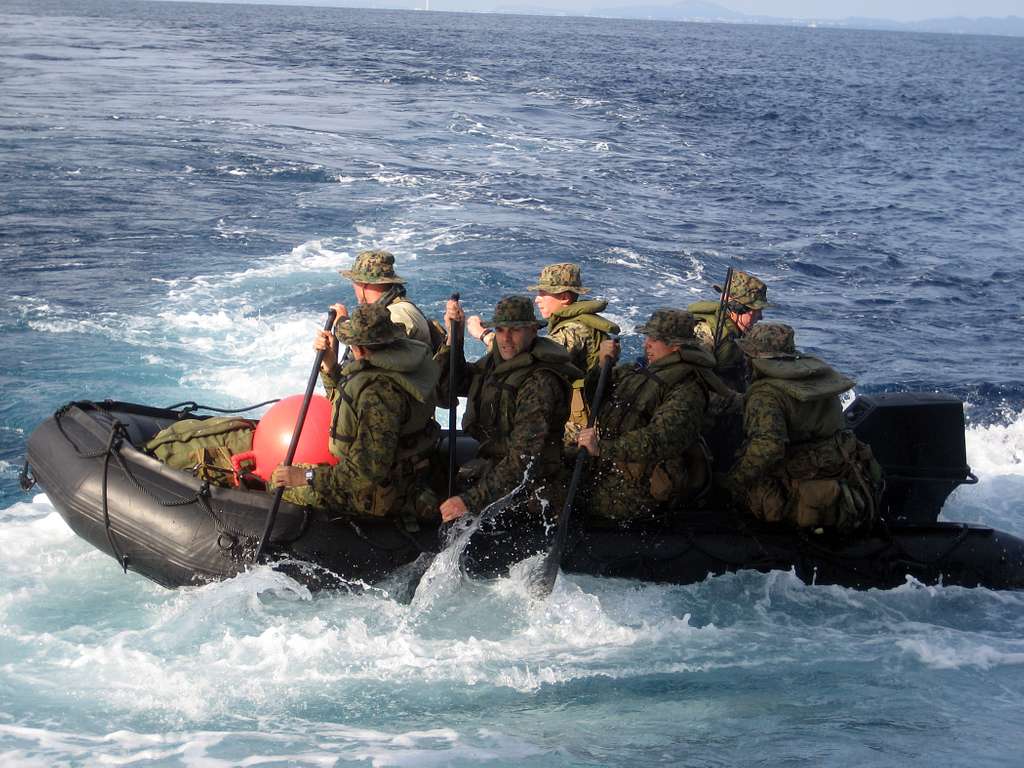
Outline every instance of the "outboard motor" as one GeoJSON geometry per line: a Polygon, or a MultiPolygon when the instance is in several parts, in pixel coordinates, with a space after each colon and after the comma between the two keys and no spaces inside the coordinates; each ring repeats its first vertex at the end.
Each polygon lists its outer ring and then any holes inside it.
{"type": "Polygon", "coordinates": [[[935,522],[949,494],[959,485],[976,483],[977,479],[966,462],[965,429],[962,401],[953,396],[927,393],[890,393],[858,397],[845,412],[847,424],[860,440],[868,444],[885,473],[886,488],[882,501],[882,515],[891,524],[930,524],[935,522]]]}

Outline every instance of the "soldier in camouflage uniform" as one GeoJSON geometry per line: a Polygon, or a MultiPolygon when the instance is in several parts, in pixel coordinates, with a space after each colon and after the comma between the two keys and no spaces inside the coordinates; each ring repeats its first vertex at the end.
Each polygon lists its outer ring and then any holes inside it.
{"type": "MultiPolygon", "coordinates": [[[[598,314],[607,308],[607,301],[595,300],[579,300],[580,296],[589,293],[590,289],[583,286],[580,266],[570,263],[557,263],[543,268],[537,285],[529,286],[528,290],[539,292],[534,301],[542,317],[548,320],[547,337],[567,348],[573,365],[585,372],[596,366],[601,342],[620,332],[619,326],[598,314]]],[[[586,425],[590,413],[582,394],[583,379],[574,381],[569,420],[566,425],[565,442],[573,446],[580,429],[586,425]]],[[[478,317],[471,315],[466,324],[471,334],[490,345],[492,333],[484,329],[478,317]]]]}
{"type": "MultiPolygon", "coordinates": [[[[448,346],[436,357],[443,376],[439,390],[442,402],[457,394],[467,395],[467,408],[462,427],[480,443],[477,459],[468,470],[465,489],[440,505],[443,520],[454,520],[469,512],[477,512],[524,484],[533,500],[546,501],[557,509],[557,495],[562,489],[562,434],[568,411],[572,381],[582,377],[583,373],[571,364],[566,348],[536,334],[543,324],[536,319],[530,299],[524,296],[506,296],[498,302],[492,319],[483,326],[496,332],[494,342],[486,356],[472,363],[464,363],[458,374],[458,393],[448,392],[448,346]]],[[[449,325],[464,320],[460,304],[452,299],[447,305],[446,320],[449,325]]]]}
{"type": "MultiPolygon", "coordinates": [[[[694,336],[696,318],[687,311],[659,308],[638,331],[645,334],[646,365],[621,364],[612,369],[607,391],[597,419],[598,428],[583,428],[577,443],[598,459],[586,492],[591,513],[605,519],[624,520],[644,516],[663,506],[679,506],[701,494],[710,484],[708,458],[699,434],[711,391],[727,391],[714,372],[714,358],[694,336]]],[[[601,358],[618,359],[618,345],[610,340],[601,345],[601,358]]],[[[587,375],[587,392],[592,400],[599,373],[596,368],[587,375]]]]}
{"type": "MultiPolygon", "coordinates": [[[[688,310],[696,316],[699,322],[695,330],[697,336],[716,356],[716,372],[731,388],[740,393],[744,392],[749,384],[749,370],[744,356],[736,344],[736,340],[743,337],[761,319],[762,310],[772,306],[767,301],[767,288],[764,282],[746,272],[734,271],[726,302],[725,317],[720,316],[720,301],[702,301],[689,305],[688,310]],[[720,323],[724,323],[717,351],[713,349],[716,330],[720,323]]],[[[724,288],[716,285],[712,287],[721,294],[724,288]]]]}
{"type": "Polygon", "coordinates": [[[441,430],[433,417],[436,405],[435,392],[439,374],[429,347],[406,336],[402,327],[392,321],[387,308],[380,304],[358,305],[351,318],[336,325],[333,333],[320,330],[313,347],[325,351],[320,376],[333,407],[329,449],[339,460],[336,465],[279,466],[272,475],[271,487],[287,487],[284,498],[291,503],[329,509],[331,513],[359,516],[391,516],[413,521],[417,517],[436,517],[436,498],[428,491],[430,458],[441,430]],[[340,366],[337,357],[338,341],[348,344],[354,359],[340,366]]]}
{"type": "Polygon", "coordinates": [[[724,484],[741,506],[759,519],[771,522],[783,521],[806,528],[830,527],[844,532],[871,525],[876,518],[881,487],[881,471],[869,448],[846,429],[839,396],[856,383],[817,358],[797,352],[792,327],[782,324],[760,324],[736,343],[751,362],[753,381],[745,396],[744,415],[745,442],[724,484]]]}
{"type": "MultiPolygon", "coordinates": [[[[393,253],[383,250],[367,250],[358,254],[351,269],[338,271],[342,276],[352,281],[354,292],[359,305],[377,303],[387,307],[392,320],[403,328],[408,337],[427,344],[435,352],[442,342],[440,328],[434,328],[422,312],[406,295],[405,280],[395,273],[393,253]]],[[[344,304],[337,304],[332,307],[336,312],[338,321],[348,318],[348,310],[344,304]]]]}

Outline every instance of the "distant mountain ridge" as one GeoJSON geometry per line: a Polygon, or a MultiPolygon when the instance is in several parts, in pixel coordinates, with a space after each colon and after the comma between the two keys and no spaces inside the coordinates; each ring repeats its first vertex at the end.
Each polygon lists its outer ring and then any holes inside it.
{"type": "Polygon", "coordinates": [[[1019,16],[970,18],[962,17],[935,18],[909,22],[859,17],[839,19],[823,19],[811,17],[781,17],[744,14],[707,0],[683,0],[669,4],[647,3],[632,5],[587,5],[584,0],[565,0],[566,7],[533,6],[529,1],[496,1],[494,5],[481,7],[478,0],[205,0],[209,2],[236,2],[255,4],[281,4],[414,10],[594,17],[716,23],[753,24],[812,27],[988,35],[1024,37],[1024,17],[1019,16]]]}

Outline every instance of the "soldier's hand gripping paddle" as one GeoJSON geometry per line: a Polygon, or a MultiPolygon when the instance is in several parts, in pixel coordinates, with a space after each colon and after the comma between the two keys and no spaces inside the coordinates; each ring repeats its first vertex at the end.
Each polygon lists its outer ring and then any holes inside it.
{"type": "MultiPolygon", "coordinates": [[[[557,576],[567,536],[575,496],[589,455],[587,450],[581,447],[576,457],[572,478],[568,489],[564,507],[558,519],[555,535],[542,563],[540,570],[530,585],[531,591],[536,597],[544,598],[551,594],[557,576]]],[[[609,356],[602,365],[592,406],[587,423],[587,428],[592,428],[595,424],[603,398],[614,359],[609,356]]]]}
{"type": "MultiPolygon", "coordinates": [[[[310,403],[317,381],[319,372],[323,359],[326,350],[318,350],[315,359],[311,373],[309,377],[302,405],[299,411],[289,447],[283,463],[284,466],[290,466],[294,458],[310,403]]],[[[274,525],[285,488],[283,486],[277,488],[266,520],[265,527],[255,554],[254,562],[261,563],[263,559],[265,548],[274,525]]],[[[328,313],[324,327],[324,331],[331,331],[334,325],[335,317],[335,312],[332,308],[328,313]]]]}
{"type": "MultiPolygon", "coordinates": [[[[457,378],[464,354],[464,346],[463,323],[452,321],[451,337],[449,341],[449,371],[448,386],[449,398],[448,431],[448,498],[455,496],[455,488],[457,445],[456,437],[457,427],[458,383],[457,378]]],[[[460,298],[460,293],[456,292],[451,295],[451,300],[458,302],[460,298]]]]}

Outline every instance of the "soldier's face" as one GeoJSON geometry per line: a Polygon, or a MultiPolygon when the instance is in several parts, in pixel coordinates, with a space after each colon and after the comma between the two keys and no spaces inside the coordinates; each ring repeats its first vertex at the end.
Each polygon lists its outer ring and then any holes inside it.
{"type": "Polygon", "coordinates": [[[665,342],[650,336],[645,336],[644,345],[645,355],[648,363],[654,363],[666,356],[679,349],[679,347],[666,344],[665,342]]]}
{"type": "Polygon", "coordinates": [[[565,292],[553,294],[541,289],[535,299],[535,303],[541,315],[545,319],[558,310],[572,303],[573,294],[569,292],[565,292]]]}
{"type": "Polygon", "coordinates": [[[354,282],[353,285],[354,294],[359,304],[369,304],[373,303],[382,296],[385,291],[379,286],[375,284],[371,284],[354,282]]]}
{"type": "Polygon", "coordinates": [[[537,335],[537,328],[529,327],[499,327],[495,329],[495,342],[502,360],[510,360],[529,349],[537,335]]]}
{"type": "Polygon", "coordinates": [[[758,309],[753,309],[746,312],[736,315],[734,321],[738,329],[745,334],[762,318],[762,310],[758,309]]]}

